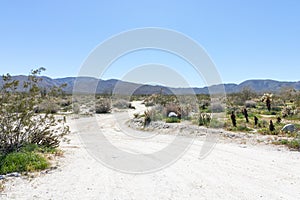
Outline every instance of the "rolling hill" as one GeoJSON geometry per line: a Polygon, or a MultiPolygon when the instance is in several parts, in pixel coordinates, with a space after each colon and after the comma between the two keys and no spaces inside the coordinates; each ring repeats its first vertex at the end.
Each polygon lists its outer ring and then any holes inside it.
{"type": "MultiPolygon", "coordinates": [[[[127,82],[119,80],[114,79],[104,80],[100,80],[95,78],[89,77],[69,77],[53,79],[45,76],[42,76],[42,82],[38,85],[42,88],[50,88],[54,86],[59,86],[63,84],[68,84],[64,89],[66,93],[72,93],[75,85],[76,87],[76,92],[81,93],[94,93],[101,94],[105,93],[108,94],[112,93],[129,94],[148,94],[159,93],[161,92],[165,94],[190,94],[194,92],[197,94],[208,94],[210,89],[214,88],[217,89],[221,87],[221,85],[216,85],[208,87],[196,88],[174,88],[157,85],[146,85],[135,83],[127,82]]],[[[226,93],[233,93],[240,92],[243,88],[248,87],[255,91],[259,93],[268,92],[279,92],[281,88],[286,87],[290,87],[300,91],[300,81],[296,82],[286,82],[271,80],[248,80],[238,84],[224,84],[224,86],[226,93]]],[[[27,80],[27,76],[21,75],[19,76],[13,76],[12,78],[19,81],[21,83],[27,80]]],[[[2,77],[0,77],[0,85],[4,84],[3,83],[2,77]]]]}

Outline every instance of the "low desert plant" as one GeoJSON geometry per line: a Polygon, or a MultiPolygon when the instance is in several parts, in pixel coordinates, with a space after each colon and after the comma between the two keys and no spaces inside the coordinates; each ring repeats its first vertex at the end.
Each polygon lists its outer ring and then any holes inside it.
{"type": "Polygon", "coordinates": [[[120,109],[125,109],[129,108],[131,104],[126,100],[122,99],[118,99],[113,103],[113,107],[120,109]]]}
{"type": "Polygon", "coordinates": [[[300,140],[298,139],[293,139],[291,140],[285,139],[282,140],[274,142],[274,144],[279,144],[284,145],[291,149],[300,150],[300,140]]]}
{"type": "Polygon", "coordinates": [[[165,117],[168,117],[169,113],[172,112],[177,113],[175,114],[180,115],[180,108],[177,104],[173,103],[169,103],[165,105],[163,112],[165,117]]]}
{"type": "Polygon", "coordinates": [[[206,113],[200,113],[198,119],[198,125],[201,126],[209,126],[209,125],[211,121],[211,115],[210,115],[206,113]]]}
{"type": "Polygon", "coordinates": [[[144,127],[148,126],[150,124],[151,120],[151,111],[148,110],[144,112],[144,127]]]}
{"type": "Polygon", "coordinates": [[[220,120],[213,118],[210,120],[209,127],[214,128],[223,128],[224,126],[224,122],[220,120]]]}
{"type": "Polygon", "coordinates": [[[166,123],[180,123],[181,120],[179,118],[175,117],[167,117],[166,119],[166,123]]]}
{"type": "Polygon", "coordinates": [[[80,112],[80,107],[79,103],[73,103],[73,113],[75,114],[79,114],[80,112]]]}
{"type": "Polygon", "coordinates": [[[39,105],[34,107],[34,111],[37,113],[49,113],[54,114],[58,112],[59,110],[59,105],[54,102],[50,100],[51,101],[47,100],[49,101],[42,101],[39,105]]]}
{"type": "Polygon", "coordinates": [[[247,100],[245,103],[245,107],[248,108],[256,108],[256,102],[252,100],[247,100]]]}
{"type": "Polygon", "coordinates": [[[95,112],[98,114],[105,113],[110,113],[111,111],[111,103],[110,99],[103,99],[99,100],[96,104],[95,108],[95,112]]]}
{"type": "Polygon", "coordinates": [[[225,106],[218,102],[214,102],[213,104],[212,102],[209,108],[210,111],[214,113],[224,112],[225,110],[225,106]]]}
{"type": "Polygon", "coordinates": [[[24,152],[20,151],[22,152],[12,152],[6,155],[0,157],[0,174],[5,174],[13,172],[33,171],[46,169],[49,165],[48,161],[41,155],[35,152],[24,152]]]}

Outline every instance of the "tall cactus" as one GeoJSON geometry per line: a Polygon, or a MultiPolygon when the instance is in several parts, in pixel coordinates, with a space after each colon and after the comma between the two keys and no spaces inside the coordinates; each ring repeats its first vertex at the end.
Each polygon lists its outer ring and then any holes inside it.
{"type": "Polygon", "coordinates": [[[265,93],[262,97],[261,99],[263,103],[264,102],[265,102],[268,110],[270,113],[271,109],[271,103],[273,94],[265,93]]]}

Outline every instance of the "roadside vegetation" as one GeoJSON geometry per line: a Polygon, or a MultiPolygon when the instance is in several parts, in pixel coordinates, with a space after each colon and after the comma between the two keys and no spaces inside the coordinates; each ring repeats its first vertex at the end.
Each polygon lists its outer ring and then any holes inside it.
{"type": "MultiPolygon", "coordinates": [[[[73,101],[73,109],[68,103],[58,104],[58,113],[63,109],[76,114],[88,116],[106,113],[117,112],[128,109],[135,109],[131,104],[132,101],[142,101],[144,105],[148,108],[146,112],[138,114],[136,112],[133,117],[136,119],[142,119],[143,126],[146,127],[154,121],[159,121],[167,123],[179,123],[192,124],[212,128],[221,128],[227,131],[238,132],[253,134],[276,136],[277,140],[272,143],[277,144],[285,145],[293,149],[299,149],[300,143],[299,135],[300,121],[300,91],[297,91],[292,88],[283,88],[276,93],[256,93],[250,87],[245,87],[238,93],[230,93],[223,99],[212,99],[210,95],[204,94],[199,94],[195,96],[189,95],[166,95],[161,93],[149,95],[118,96],[110,94],[94,95],[78,95],[73,101]],[[292,132],[289,129],[283,130],[284,125],[292,124],[295,128],[292,132]]],[[[72,100],[71,96],[66,95],[64,101],[72,100]]]]}
{"type": "Polygon", "coordinates": [[[192,96],[168,95],[156,94],[145,96],[136,96],[131,99],[139,100],[143,100],[145,105],[149,108],[146,112],[141,115],[133,116],[136,118],[144,117],[144,127],[148,126],[151,121],[163,121],[167,123],[179,123],[184,122],[212,128],[220,128],[234,132],[241,132],[251,134],[255,134],[276,136],[276,141],[273,141],[273,144],[284,145],[292,149],[300,150],[300,137],[299,133],[300,125],[300,91],[297,91],[292,88],[283,88],[277,93],[256,93],[248,87],[244,87],[240,93],[227,94],[226,99],[220,99],[212,102],[209,95],[197,95],[197,103],[193,100],[192,96]],[[288,125],[288,128],[282,128],[288,125]],[[171,112],[173,116],[169,116],[171,112]]]}
{"type": "Polygon", "coordinates": [[[69,133],[69,128],[66,124],[66,116],[57,113],[71,104],[63,93],[62,87],[56,87],[47,90],[39,87],[39,82],[43,80],[39,76],[41,72],[45,70],[44,68],[33,70],[29,76],[27,81],[21,83],[17,80],[13,80],[9,74],[3,76],[0,91],[0,174],[5,174],[13,172],[19,172],[43,170],[51,166],[46,157],[47,154],[54,154],[59,146],[61,140],[65,135],[69,133]]]}
{"type": "Polygon", "coordinates": [[[135,101],[141,101],[148,109],[143,114],[134,113],[134,119],[141,119],[144,127],[148,126],[154,121],[161,121],[167,123],[182,123],[214,128],[220,128],[234,132],[241,132],[249,134],[271,135],[277,137],[272,144],[284,145],[292,149],[300,150],[300,137],[299,133],[300,123],[300,92],[290,88],[283,88],[277,93],[256,93],[246,86],[240,93],[227,94],[226,99],[211,99],[210,95],[200,94],[195,96],[189,95],[166,95],[162,94],[123,96],[114,96],[110,94],[94,95],[80,95],[74,96],[64,93],[64,85],[51,88],[41,88],[39,84],[41,80],[40,73],[46,69],[40,68],[31,72],[27,81],[21,83],[12,79],[9,74],[3,76],[0,91],[0,174],[15,172],[36,171],[48,168],[50,164],[47,158],[47,154],[56,154],[61,140],[69,132],[69,128],[66,124],[66,116],[88,116],[107,113],[129,109],[135,109],[130,102],[135,101]],[[282,129],[289,124],[293,125],[294,129],[282,129]]]}

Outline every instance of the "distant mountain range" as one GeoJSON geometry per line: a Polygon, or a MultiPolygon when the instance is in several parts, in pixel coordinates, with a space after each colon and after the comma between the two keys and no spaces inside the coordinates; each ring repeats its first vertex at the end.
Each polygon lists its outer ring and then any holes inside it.
{"type": "MultiPolygon", "coordinates": [[[[222,85],[217,85],[208,87],[196,88],[176,88],[168,87],[157,85],[146,85],[135,83],[127,82],[119,80],[114,79],[106,80],[100,80],[95,78],[89,77],[70,77],[53,79],[48,77],[43,76],[40,85],[41,88],[50,88],[54,86],[59,86],[63,84],[68,84],[64,89],[66,93],[72,93],[74,86],[77,93],[94,93],[101,94],[105,93],[108,94],[112,93],[117,94],[152,94],[161,92],[165,94],[189,94],[193,93],[193,91],[197,94],[208,94],[210,90],[216,91],[220,89],[222,85]]],[[[268,92],[279,92],[282,87],[290,87],[300,91],[300,81],[296,82],[286,82],[271,80],[248,80],[238,84],[224,84],[224,86],[226,93],[233,93],[240,92],[243,88],[248,87],[255,91],[259,93],[268,92]]],[[[21,81],[20,83],[27,80],[27,76],[19,75],[21,76],[13,76],[12,79],[21,81]]],[[[0,85],[4,84],[3,83],[2,77],[0,77],[0,85]]]]}

